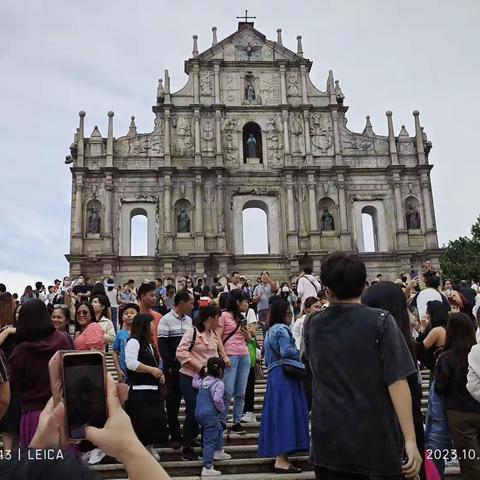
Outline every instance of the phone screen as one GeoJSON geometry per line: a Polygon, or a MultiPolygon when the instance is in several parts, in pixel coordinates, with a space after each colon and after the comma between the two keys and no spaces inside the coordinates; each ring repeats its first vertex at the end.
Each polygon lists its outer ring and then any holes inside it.
{"type": "Polygon", "coordinates": [[[85,438],[85,426],[91,426],[103,428],[107,419],[107,412],[105,394],[105,382],[103,358],[100,353],[90,353],[92,354],[64,355],[63,360],[64,400],[66,412],[68,438],[77,440],[85,438]]]}

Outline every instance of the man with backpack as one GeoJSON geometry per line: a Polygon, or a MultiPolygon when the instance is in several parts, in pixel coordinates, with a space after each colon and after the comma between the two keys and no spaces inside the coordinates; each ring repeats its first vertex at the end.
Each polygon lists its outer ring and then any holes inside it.
{"type": "Polygon", "coordinates": [[[313,273],[312,267],[306,265],[303,269],[303,273],[298,279],[296,284],[297,288],[298,298],[301,303],[300,312],[304,311],[303,310],[304,304],[306,299],[310,297],[317,297],[322,287],[320,283],[312,273],[313,273]]]}

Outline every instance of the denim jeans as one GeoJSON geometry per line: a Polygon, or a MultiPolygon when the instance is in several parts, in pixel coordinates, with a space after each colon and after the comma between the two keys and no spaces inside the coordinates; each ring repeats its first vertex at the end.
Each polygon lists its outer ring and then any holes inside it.
{"type": "MultiPolygon", "coordinates": [[[[195,417],[195,412],[198,390],[192,386],[192,377],[181,373],[179,375],[179,384],[185,403],[185,418],[183,428],[183,444],[185,448],[192,448],[195,440],[199,432],[199,426],[195,417]]],[[[178,409],[177,414],[178,416],[178,409]]]]}
{"type": "Polygon", "coordinates": [[[224,378],[225,390],[224,397],[225,411],[222,413],[221,420],[226,423],[227,416],[231,399],[234,397],[233,415],[233,422],[238,423],[242,417],[245,399],[245,394],[250,368],[250,359],[249,355],[244,355],[240,356],[229,356],[232,365],[231,368],[226,368],[224,378]]]}

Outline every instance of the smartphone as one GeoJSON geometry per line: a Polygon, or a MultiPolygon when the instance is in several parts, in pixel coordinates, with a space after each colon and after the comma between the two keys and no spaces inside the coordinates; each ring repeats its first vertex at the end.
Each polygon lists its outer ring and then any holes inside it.
{"type": "Polygon", "coordinates": [[[248,324],[247,321],[247,319],[246,318],[242,318],[241,321],[241,326],[242,328],[246,328],[248,324]]]}
{"type": "Polygon", "coordinates": [[[103,429],[108,417],[106,398],[106,378],[105,357],[103,352],[86,351],[88,352],[65,352],[62,357],[63,398],[65,407],[66,435],[69,440],[76,442],[85,439],[85,426],[92,426],[103,429]]]}

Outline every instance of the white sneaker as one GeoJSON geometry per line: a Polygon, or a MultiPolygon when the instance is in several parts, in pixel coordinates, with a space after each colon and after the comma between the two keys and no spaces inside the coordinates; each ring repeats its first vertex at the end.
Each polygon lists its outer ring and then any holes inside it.
{"type": "Polygon", "coordinates": [[[240,421],[242,423],[256,423],[257,421],[255,414],[252,412],[246,412],[243,416],[240,421]]]}
{"type": "Polygon", "coordinates": [[[202,477],[207,476],[221,476],[221,472],[217,470],[216,470],[212,467],[208,469],[204,467],[202,469],[201,475],[202,477]]]}
{"type": "Polygon", "coordinates": [[[213,457],[214,460],[228,460],[232,458],[232,456],[231,455],[227,453],[222,449],[223,450],[216,451],[214,452],[213,457]]]}
{"type": "Polygon", "coordinates": [[[104,452],[97,448],[96,448],[88,453],[90,453],[88,460],[88,464],[93,465],[98,464],[106,455],[104,452]]]}
{"type": "Polygon", "coordinates": [[[146,448],[148,451],[153,457],[157,462],[160,462],[160,457],[156,450],[154,449],[153,445],[148,445],[146,448]]]}

